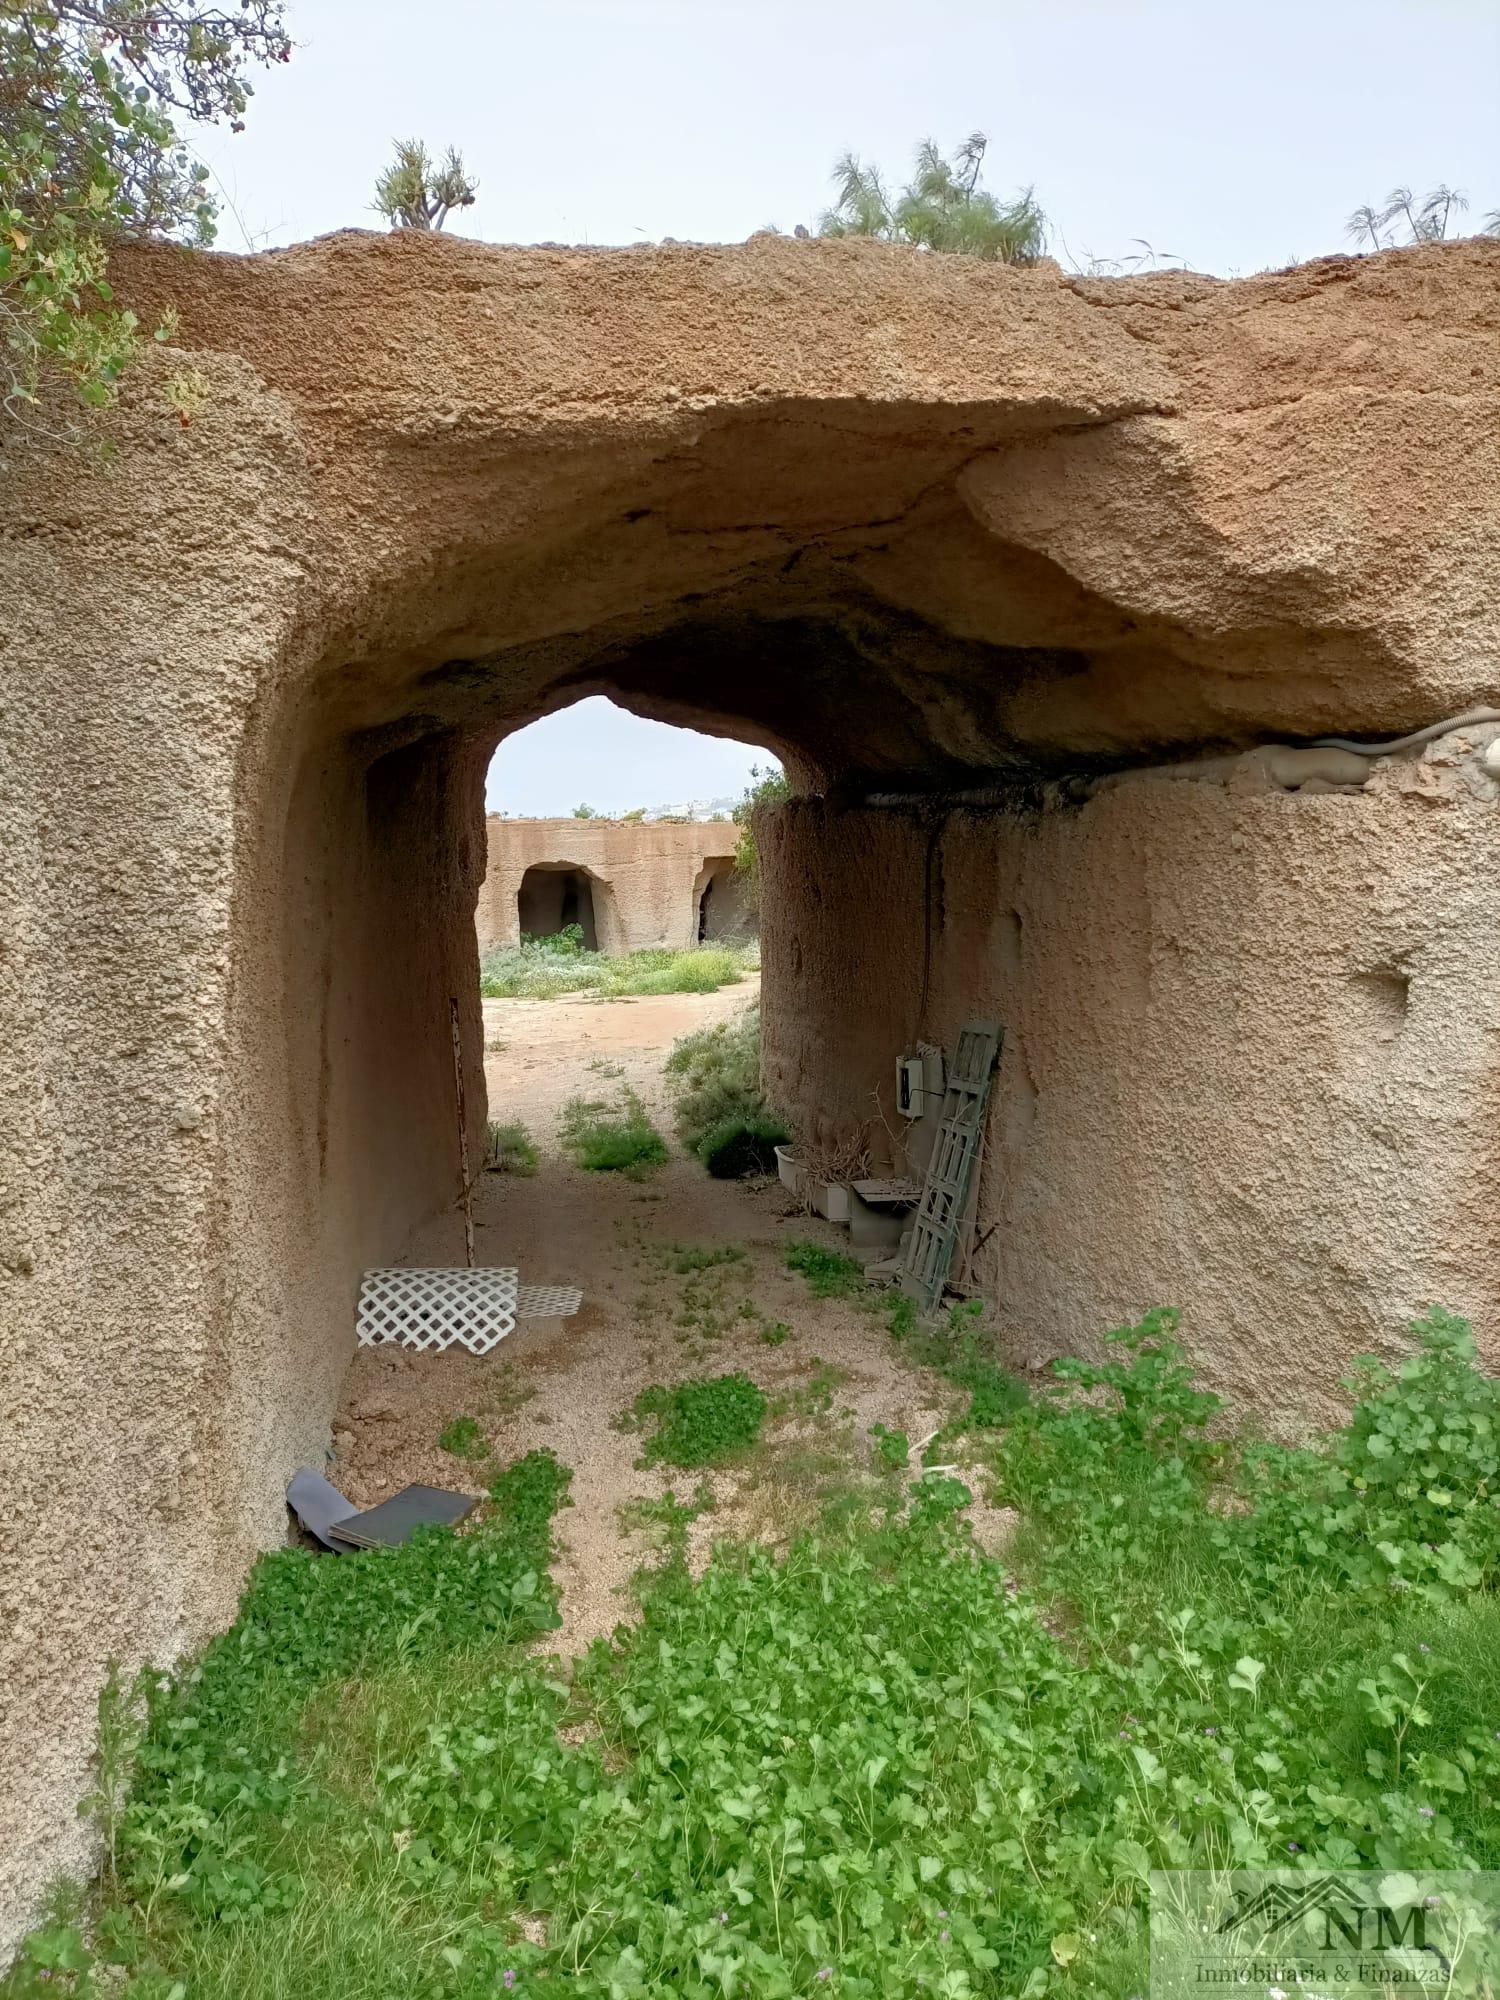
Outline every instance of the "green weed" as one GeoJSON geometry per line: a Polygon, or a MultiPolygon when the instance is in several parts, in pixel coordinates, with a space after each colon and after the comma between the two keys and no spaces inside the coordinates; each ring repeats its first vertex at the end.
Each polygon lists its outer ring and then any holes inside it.
{"type": "Polygon", "coordinates": [[[642,1391],[628,1413],[634,1424],[655,1424],[643,1451],[642,1464],[665,1462],[686,1469],[719,1464],[748,1448],[758,1438],[768,1405],[762,1391],[741,1372],[642,1391]]]}
{"type": "Polygon", "coordinates": [[[456,1415],[449,1418],[441,1428],[437,1441],[440,1449],[454,1456],[471,1460],[481,1459],[488,1455],[488,1442],[478,1421],[472,1415],[456,1415]]]}
{"type": "Polygon", "coordinates": [[[777,1417],[791,1416],[805,1420],[818,1420],[833,1412],[834,1392],[849,1379],[846,1371],[813,1355],[810,1362],[810,1374],[806,1382],[779,1395],[772,1406],[772,1414],[777,1417]]]}
{"type": "Polygon", "coordinates": [[[635,1176],[669,1159],[668,1150],[638,1095],[626,1087],[613,1100],[574,1098],[564,1108],[560,1128],[563,1143],[578,1165],[589,1171],[619,1171],[635,1176]]]}
{"type": "Polygon", "coordinates": [[[536,1174],[540,1160],[539,1151],[522,1123],[489,1121],[486,1148],[483,1164],[486,1171],[509,1173],[524,1177],[536,1174]]]}
{"type": "Polygon", "coordinates": [[[868,1286],[863,1267],[854,1259],[811,1240],[801,1240],[789,1244],[786,1255],[787,1266],[805,1278],[814,1297],[825,1298],[865,1294],[868,1286]]]}
{"type": "MultiPolygon", "coordinates": [[[[567,1988],[584,2000],[643,2000],[649,1995],[947,1994],[951,2000],[1124,2000],[1147,1989],[1146,1891],[1152,1868],[1366,1867],[1388,1875],[1500,1867],[1500,1609],[1493,1512],[1500,1481],[1500,1389],[1476,1367],[1467,1329],[1439,1314],[1422,1323],[1407,1364],[1360,1371],[1353,1419],[1323,1445],[1285,1453],[1244,1440],[1194,1376],[1171,1313],[1157,1313],[1110,1339],[1105,1360],[1058,1364],[1051,1384],[979,1441],[997,1494],[1025,1511],[1010,1576],[972,1545],[960,1480],[855,1477],[821,1435],[777,1507],[823,1513],[783,1554],[722,1541],[701,1580],[680,1559],[697,1499],[641,1511],[665,1551],[636,1624],[593,1646],[569,1684],[520,1646],[556,1619],[546,1567],[567,1471],[542,1453],[506,1469],[474,1531],[338,1560],[284,1549],[257,1565],[236,1625],[172,1680],[153,1681],[134,1794],[116,1814],[118,1871],[93,1908],[57,1903],[0,1986],[7,2000],[108,1991],[130,2000],[348,2000],[481,2000],[567,1988]]],[[[696,1451],[717,1452],[759,1429],[758,1392],[742,1378],[657,1391],[646,1420],[688,1422],[696,1451]]],[[[767,1483],[784,1468],[763,1446],[748,1463],[767,1483]]]]}
{"type": "Polygon", "coordinates": [[[871,1427],[870,1435],[874,1441],[873,1450],[877,1468],[882,1471],[904,1470],[909,1464],[910,1440],[906,1432],[896,1429],[890,1429],[878,1422],[871,1427]]]}
{"type": "MultiPolygon", "coordinates": [[[[910,1360],[932,1369],[969,1396],[961,1414],[939,1434],[933,1445],[940,1455],[943,1441],[966,1432],[994,1430],[1008,1423],[1028,1402],[1030,1391],[1025,1381],[1001,1363],[979,1323],[984,1309],[982,1300],[968,1300],[953,1305],[939,1324],[923,1328],[912,1310],[909,1316],[892,1311],[890,1321],[894,1335],[903,1342],[910,1360]]],[[[910,1299],[902,1299],[901,1303],[911,1308],[910,1299]]]]}

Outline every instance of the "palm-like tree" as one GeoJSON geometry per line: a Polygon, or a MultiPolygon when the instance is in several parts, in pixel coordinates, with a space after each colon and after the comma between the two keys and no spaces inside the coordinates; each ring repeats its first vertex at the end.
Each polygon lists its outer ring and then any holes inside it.
{"type": "Polygon", "coordinates": [[[912,180],[893,198],[876,168],[864,165],[855,154],[845,153],[834,167],[836,200],[820,219],[819,233],[825,236],[863,236],[1011,264],[1029,264],[1046,253],[1047,221],[1029,186],[1007,203],[979,185],[988,140],[976,131],[947,160],[930,139],[918,148],[912,180]]]}
{"type": "MultiPolygon", "coordinates": [[[[1347,220],[1346,233],[1357,242],[1367,242],[1371,250],[1391,248],[1402,242],[1410,244],[1446,240],[1450,227],[1469,207],[1468,197],[1461,191],[1441,183],[1418,201],[1409,185],[1393,188],[1380,208],[1365,205],[1355,209],[1347,220]]],[[[1480,233],[1500,235],[1500,210],[1487,214],[1480,233]]]]}
{"type": "Polygon", "coordinates": [[[467,175],[461,155],[450,147],[442,163],[434,163],[422,141],[395,141],[395,159],[377,180],[375,207],[394,227],[440,231],[452,209],[473,205],[478,185],[467,175]]]}

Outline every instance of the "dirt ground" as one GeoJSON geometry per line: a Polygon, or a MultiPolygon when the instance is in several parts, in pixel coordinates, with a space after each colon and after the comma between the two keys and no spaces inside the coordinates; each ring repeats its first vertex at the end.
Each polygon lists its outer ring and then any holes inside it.
{"type": "MultiPolygon", "coordinates": [[[[359,1505],[373,1504],[412,1480],[480,1494],[496,1469],[535,1447],[550,1447],[573,1471],[570,1508],[560,1516],[561,1652],[573,1653],[633,1614],[628,1581],[660,1540],[660,1528],[632,1516],[632,1504],[711,1489],[713,1504],[689,1528],[690,1557],[702,1562],[715,1538],[732,1531],[779,1542],[833,1492],[871,1477],[869,1427],[877,1421],[921,1441],[946,1419],[956,1399],[942,1379],[906,1364],[880,1319],[845,1300],[816,1301],[784,1262],[787,1243],[807,1236],[847,1249],[846,1234],[804,1214],[777,1181],[716,1182],[680,1151],[643,1181],[577,1169],[559,1148],[558,1117],[568,1098],[633,1086],[665,1135],[672,1131],[661,1065],[679,1035],[735,1015],[756,996],[752,981],[714,993],[618,1001],[485,1000],[486,1070],[492,1118],[524,1122],[542,1155],[536,1176],[480,1175],[475,1210],[478,1261],[519,1266],[522,1283],[581,1285],[585,1303],[575,1317],[524,1321],[491,1356],[422,1355],[387,1347],[356,1352],[334,1431],[334,1481],[359,1505]],[[708,1474],[637,1467],[642,1438],[616,1423],[643,1387],[733,1370],[749,1374],[772,1402],[763,1444],[741,1465],[708,1474]],[[437,1444],[442,1425],[457,1414],[477,1419],[491,1458],[459,1459],[437,1444]],[[708,1266],[681,1252],[738,1252],[708,1266]]],[[[421,1231],[402,1262],[462,1263],[462,1224],[456,1212],[421,1231]]],[[[989,1543],[1003,1534],[1007,1518],[976,1503],[975,1533],[989,1543]]]]}

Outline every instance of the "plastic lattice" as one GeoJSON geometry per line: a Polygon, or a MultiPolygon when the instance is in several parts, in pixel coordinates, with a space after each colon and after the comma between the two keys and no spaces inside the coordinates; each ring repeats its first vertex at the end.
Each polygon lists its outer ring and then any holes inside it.
{"type": "Polygon", "coordinates": [[[577,1313],[582,1303],[582,1290],[572,1287],[521,1286],[517,1296],[517,1317],[524,1318],[569,1316],[577,1313]]]}
{"type": "Polygon", "coordinates": [[[514,1329],[517,1318],[518,1272],[514,1268],[486,1267],[473,1269],[445,1268],[434,1269],[400,1268],[369,1270],[363,1276],[357,1314],[358,1343],[362,1346],[393,1343],[425,1351],[439,1351],[458,1345],[479,1356],[488,1353],[514,1329]]]}

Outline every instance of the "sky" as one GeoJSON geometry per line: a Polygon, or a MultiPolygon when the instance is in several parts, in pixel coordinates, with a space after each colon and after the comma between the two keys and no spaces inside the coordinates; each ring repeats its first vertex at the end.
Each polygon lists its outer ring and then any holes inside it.
{"type": "MultiPolygon", "coordinates": [[[[344,227],[379,227],[369,201],[396,136],[459,146],[481,189],[449,229],[495,242],[735,241],[764,226],[816,225],[834,158],[850,148],[899,181],[916,142],[930,135],[948,150],[976,127],[990,135],[987,182],[1000,193],[1029,182],[1053,225],[1053,252],[1066,264],[1144,254],[1228,277],[1348,248],[1345,217],[1399,183],[1466,189],[1475,216],[1500,207],[1500,0],[971,0],[961,8],[923,8],[901,0],[422,0],[288,0],[294,62],[261,78],[244,135],[194,134],[220,185],[222,249],[284,245],[344,227]]],[[[498,752],[490,804],[517,812],[566,812],[581,799],[617,809],[737,791],[760,751],[729,747],[628,716],[596,698],[536,725],[498,752]]]]}

